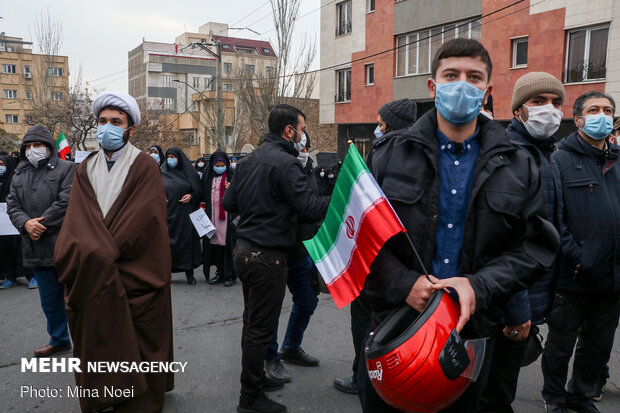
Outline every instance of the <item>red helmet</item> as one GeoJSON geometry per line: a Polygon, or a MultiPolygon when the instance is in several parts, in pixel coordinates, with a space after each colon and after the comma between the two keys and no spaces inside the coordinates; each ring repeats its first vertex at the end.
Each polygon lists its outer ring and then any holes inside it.
{"type": "Polygon", "coordinates": [[[459,305],[450,295],[438,290],[431,296],[424,311],[420,314],[407,304],[391,314],[371,333],[365,348],[366,367],[373,386],[384,401],[395,408],[408,412],[436,412],[454,403],[462,395],[472,379],[462,376],[472,372],[474,367],[479,370],[476,361],[481,361],[483,357],[475,353],[474,347],[467,348],[455,329],[460,313],[459,305]]]}

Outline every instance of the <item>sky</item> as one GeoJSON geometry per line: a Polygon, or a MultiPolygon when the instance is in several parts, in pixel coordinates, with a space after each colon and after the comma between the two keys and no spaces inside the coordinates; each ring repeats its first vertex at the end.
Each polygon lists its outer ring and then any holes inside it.
{"type": "MultiPolygon", "coordinates": [[[[232,27],[248,27],[262,35],[258,36],[249,30],[229,31],[230,36],[267,40],[275,47],[273,24],[270,3],[264,0],[168,0],[110,0],[104,1],[82,0],[0,0],[0,32],[5,32],[7,36],[23,37],[25,41],[34,41],[34,22],[42,12],[49,11],[52,18],[62,23],[64,37],[60,53],[69,57],[70,75],[77,75],[81,65],[84,80],[94,89],[127,91],[128,85],[127,74],[128,52],[138,46],[143,40],[173,43],[176,36],[184,32],[198,32],[198,27],[208,22],[228,23],[232,27]]],[[[301,40],[305,34],[316,40],[318,51],[320,22],[320,0],[302,0],[293,40],[301,40]]],[[[318,52],[313,68],[318,68],[318,52]]],[[[38,50],[35,43],[33,51],[38,50]]]]}

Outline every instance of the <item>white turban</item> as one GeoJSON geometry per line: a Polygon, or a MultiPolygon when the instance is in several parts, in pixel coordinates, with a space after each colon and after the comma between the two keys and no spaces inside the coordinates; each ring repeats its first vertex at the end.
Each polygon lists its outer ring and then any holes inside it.
{"type": "Polygon", "coordinates": [[[139,107],[134,97],[126,93],[113,91],[106,91],[99,94],[94,100],[92,104],[92,112],[95,117],[98,118],[99,114],[104,107],[111,106],[115,106],[126,112],[132,119],[136,127],[139,126],[141,119],[139,107]]]}

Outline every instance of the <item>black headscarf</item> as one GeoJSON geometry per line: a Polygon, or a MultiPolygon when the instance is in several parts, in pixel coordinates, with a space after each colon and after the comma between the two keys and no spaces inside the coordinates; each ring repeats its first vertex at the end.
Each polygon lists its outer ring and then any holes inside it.
{"type": "Polygon", "coordinates": [[[165,163],[165,157],[164,153],[162,149],[159,145],[151,145],[149,149],[149,155],[152,149],[154,149],[158,152],[160,159],[159,163],[160,167],[165,163]]]}
{"type": "Polygon", "coordinates": [[[195,167],[196,171],[204,174],[208,166],[206,161],[204,157],[200,157],[196,160],[195,167]],[[203,162],[204,163],[203,167],[199,167],[198,164],[199,162],[203,162]]]}
{"type": "Polygon", "coordinates": [[[17,163],[16,159],[8,155],[0,155],[0,160],[2,160],[7,168],[6,172],[4,176],[0,177],[0,202],[6,202],[6,199],[9,193],[11,180],[17,163]]]}
{"type": "Polygon", "coordinates": [[[199,176],[184,152],[177,147],[172,147],[167,150],[163,164],[161,167],[162,175],[171,175],[178,174],[180,175],[191,184],[192,190],[192,203],[198,204],[203,197],[202,187],[199,176]],[[178,163],[175,168],[171,168],[167,163],[166,159],[169,153],[177,157],[178,163]]]}

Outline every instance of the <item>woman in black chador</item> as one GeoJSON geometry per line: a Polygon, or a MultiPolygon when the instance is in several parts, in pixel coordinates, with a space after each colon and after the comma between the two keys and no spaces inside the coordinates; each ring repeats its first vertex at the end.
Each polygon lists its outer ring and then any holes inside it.
{"type": "Polygon", "coordinates": [[[166,153],[166,161],[161,167],[162,174],[167,200],[167,217],[172,259],[172,272],[185,272],[188,284],[195,285],[196,281],[193,275],[193,270],[201,264],[202,258],[198,234],[190,219],[189,215],[196,210],[203,196],[201,183],[198,174],[185,154],[178,147],[171,147],[166,153]]]}

